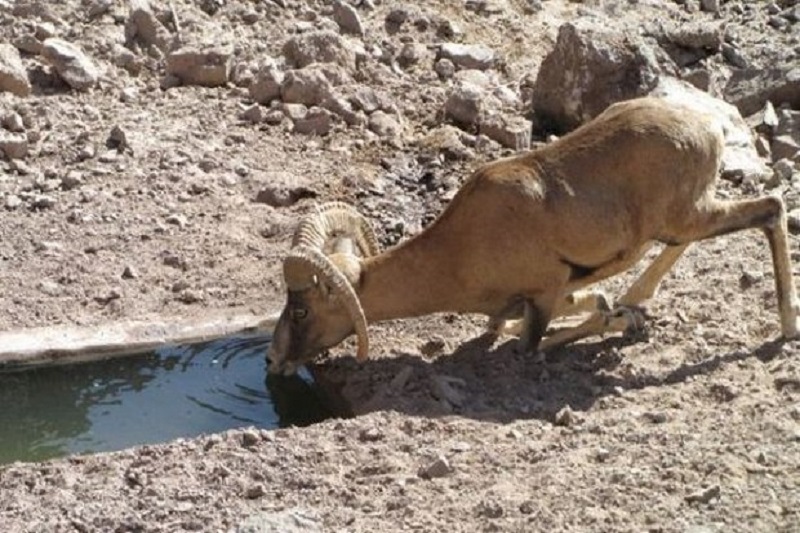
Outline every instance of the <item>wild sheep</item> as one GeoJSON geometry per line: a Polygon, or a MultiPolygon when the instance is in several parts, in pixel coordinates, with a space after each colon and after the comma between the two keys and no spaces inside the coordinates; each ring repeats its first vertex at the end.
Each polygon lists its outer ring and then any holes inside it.
{"type": "Polygon", "coordinates": [[[592,121],[547,146],[482,166],[469,178],[438,219],[418,235],[382,253],[364,218],[348,205],[337,202],[303,222],[283,266],[288,298],[277,324],[269,354],[271,372],[289,373],[355,332],[358,339],[358,358],[363,360],[368,354],[367,323],[444,312],[482,313],[490,316],[489,329],[500,333],[506,319],[523,316],[520,343],[524,350],[548,349],[591,335],[624,329],[636,318],[625,310],[653,296],[660,281],[691,242],[750,228],[761,228],[767,236],[772,255],[783,337],[798,336],[798,305],[787,244],[786,215],[781,199],[773,197],[734,201],[715,199],[714,192],[724,142],[720,125],[712,118],[657,98],[641,98],[613,105],[592,121]],[[654,241],[667,246],[610,311],[604,308],[601,295],[580,290],[634,266],[654,241]],[[541,340],[552,317],[591,307],[597,308],[584,323],[541,340]]]}

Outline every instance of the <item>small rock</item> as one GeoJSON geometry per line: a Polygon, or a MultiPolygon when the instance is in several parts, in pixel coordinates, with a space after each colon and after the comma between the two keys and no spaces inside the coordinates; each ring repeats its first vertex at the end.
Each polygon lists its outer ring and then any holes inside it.
{"type": "Polygon", "coordinates": [[[13,111],[9,111],[0,118],[0,123],[2,127],[14,133],[23,133],[25,130],[24,120],[19,113],[13,111]]]}
{"type": "Polygon", "coordinates": [[[171,46],[173,39],[169,32],[154,14],[148,0],[129,0],[130,12],[125,28],[125,37],[129,44],[134,40],[143,44],[145,48],[153,47],[165,53],[171,46]]]}
{"type": "Polygon", "coordinates": [[[46,295],[53,297],[59,296],[63,293],[63,289],[61,285],[53,281],[48,280],[44,280],[38,283],[38,287],[39,291],[46,295]]]}
{"type": "Polygon", "coordinates": [[[245,429],[242,433],[242,445],[248,448],[252,447],[258,444],[261,440],[260,434],[254,429],[245,429]]]}
{"type": "Polygon", "coordinates": [[[258,124],[264,120],[264,111],[262,107],[257,103],[250,106],[243,110],[241,114],[241,118],[245,120],[254,124],[258,124]]]}
{"type": "Polygon", "coordinates": [[[457,83],[448,93],[445,103],[445,115],[453,120],[459,125],[468,128],[478,123],[485,108],[487,100],[487,95],[485,91],[476,85],[469,83],[457,83]]]}
{"type": "Polygon", "coordinates": [[[10,210],[16,209],[21,206],[23,202],[22,202],[21,198],[15,195],[8,195],[5,199],[5,207],[10,210]]]}
{"type": "Polygon", "coordinates": [[[792,234],[796,234],[800,233],[800,207],[792,210],[787,213],[787,217],[788,227],[792,234]]]}
{"type": "Polygon", "coordinates": [[[260,67],[252,83],[249,88],[249,94],[252,99],[261,104],[268,104],[281,96],[281,88],[284,79],[284,75],[278,68],[273,61],[269,61],[260,67]]]}
{"type": "Polygon", "coordinates": [[[380,137],[385,138],[395,138],[400,136],[403,130],[402,125],[388,114],[382,111],[376,111],[370,115],[368,125],[369,129],[380,137]]]}
{"type": "Polygon", "coordinates": [[[333,122],[334,115],[326,109],[315,106],[309,109],[305,116],[297,118],[293,120],[294,132],[306,135],[325,135],[330,132],[333,122]]]}
{"type": "Polygon", "coordinates": [[[350,103],[342,97],[331,95],[322,102],[321,106],[340,117],[350,126],[362,126],[366,124],[366,119],[364,115],[354,110],[350,103]]]}
{"type": "Polygon", "coordinates": [[[172,214],[166,217],[165,222],[169,224],[176,225],[181,228],[183,228],[187,225],[188,221],[184,215],[178,214],[172,214]]]}
{"type": "Polygon", "coordinates": [[[446,342],[443,338],[439,337],[439,338],[432,339],[423,344],[419,349],[420,353],[427,358],[431,358],[435,356],[440,355],[444,350],[446,346],[446,342]]]}
{"type": "Polygon", "coordinates": [[[135,279],[139,277],[138,271],[134,267],[130,265],[126,265],[122,273],[121,277],[124,279],[135,279]]]}
{"type": "Polygon", "coordinates": [[[21,159],[25,158],[28,152],[28,140],[26,135],[9,132],[4,130],[0,130],[0,154],[4,155],[7,159],[21,159]]]}
{"type": "Polygon", "coordinates": [[[365,442],[375,442],[383,440],[385,438],[385,434],[381,430],[377,428],[367,428],[360,431],[358,437],[360,441],[365,442]]]}
{"type": "Polygon", "coordinates": [[[447,458],[440,454],[434,460],[420,468],[418,472],[418,476],[423,479],[430,479],[442,477],[449,475],[453,470],[447,458]]]}
{"type": "Polygon", "coordinates": [[[340,0],[335,0],[333,8],[333,18],[343,32],[358,35],[360,36],[364,34],[364,27],[358,14],[352,6],[340,0]]]}
{"type": "Polygon", "coordinates": [[[520,116],[508,116],[495,114],[481,120],[479,124],[479,129],[481,133],[496,141],[506,147],[516,151],[529,150],[530,144],[532,126],[531,121],[527,120],[520,116]]]}
{"type": "Polygon", "coordinates": [[[251,516],[239,524],[231,533],[323,533],[322,524],[318,517],[306,510],[300,509],[288,509],[277,512],[261,512],[251,516]]]}
{"type": "Polygon", "coordinates": [[[649,411],[644,413],[644,417],[650,422],[654,424],[662,424],[668,421],[668,417],[666,413],[658,411],[658,412],[653,411],[649,411]]]}
{"type": "Polygon", "coordinates": [[[119,125],[115,125],[111,130],[107,139],[106,143],[109,148],[113,148],[119,150],[117,151],[122,151],[129,147],[126,133],[124,129],[119,125]]]}
{"type": "Polygon", "coordinates": [[[283,101],[287,103],[300,103],[308,106],[317,105],[324,101],[331,93],[332,87],[330,82],[321,69],[311,68],[288,71],[281,86],[281,96],[283,101]]]}
{"type": "Polygon", "coordinates": [[[367,114],[371,114],[380,108],[380,100],[376,92],[371,87],[365,86],[359,86],[349,98],[350,101],[356,109],[361,110],[367,114]]]}
{"type": "Polygon", "coordinates": [[[763,281],[765,277],[763,272],[746,270],[742,272],[739,281],[739,285],[742,290],[746,290],[763,281]]]}
{"type": "Polygon", "coordinates": [[[46,195],[36,195],[31,202],[31,206],[35,209],[49,209],[55,206],[57,202],[54,198],[46,195]]]}
{"type": "Polygon", "coordinates": [[[483,45],[467,45],[455,43],[443,43],[440,49],[440,57],[448,59],[452,61],[454,65],[463,69],[472,69],[485,70],[494,67],[495,55],[493,50],[483,45]]]}
{"type": "Polygon", "coordinates": [[[204,296],[203,292],[199,290],[189,289],[185,289],[179,294],[178,299],[181,303],[188,304],[192,304],[204,301],[204,296]]]}
{"type": "Polygon", "coordinates": [[[742,69],[746,69],[749,63],[742,53],[740,49],[728,43],[722,43],[722,54],[724,59],[733,66],[742,69]]]}
{"type": "Polygon", "coordinates": [[[94,298],[98,303],[102,305],[106,305],[112,301],[120,299],[122,297],[122,293],[120,289],[116,288],[112,288],[105,294],[101,295],[94,298]]]}
{"type": "Polygon", "coordinates": [[[87,7],[86,12],[87,18],[91,20],[102,16],[109,12],[113,6],[114,0],[92,0],[87,7]]]}
{"type": "Polygon", "coordinates": [[[713,486],[697,491],[688,495],[684,498],[687,503],[701,503],[705,504],[716,498],[720,498],[721,490],[719,485],[713,485],[713,486]]]}
{"type": "Polygon", "coordinates": [[[405,43],[402,48],[397,58],[398,64],[403,68],[409,68],[416,64],[421,63],[428,53],[428,48],[423,44],[410,42],[412,43],[405,43]]]}
{"type": "Polygon", "coordinates": [[[229,80],[231,69],[232,48],[225,46],[216,46],[207,48],[185,47],[170,53],[167,58],[166,73],[179,79],[183,85],[193,85],[215,87],[225,85],[229,80]]]}
{"type": "Polygon", "coordinates": [[[599,462],[603,463],[605,462],[610,458],[611,452],[605,448],[598,448],[595,453],[595,459],[599,462]]]}
{"type": "Polygon", "coordinates": [[[438,76],[443,80],[447,80],[451,79],[454,75],[456,70],[454,64],[451,60],[446,58],[438,59],[434,65],[434,69],[438,76]]]}
{"type": "Polygon", "coordinates": [[[477,509],[477,515],[492,519],[497,519],[502,517],[504,513],[503,507],[499,503],[495,501],[487,500],[483,500],[478,504],[477,509]]]}
{"type": "Polygon", "coordinates": [[[83,91],[93,87],[99,79],[99,72],[93,61],[76,45],[57,38],[50,38],[43,42],[42,55],[54,68],[60,77],[71,87],[76,90],[83,91]]]}
{"type": "Polygon", "coordinates": [[[293,37],[286,42],[283,48],[283,53],[288,63],[296,68],[301,68],[314,63],[335,63],[349,70],[354,70],[356,61],[356,55],[354,50],[340,35],[331,31],[324,30],[320,31],[313,31],[293,37]]]}
{"type": "Polygon", "coordinates": [[[139,92],[138,88],[134,87],[125,87],[120,92],[120,101],[126,103],[130,103],[135,102],[138,98],[139,92]]]}
{"type": "Polygon", "coordinates": [[[261,483],[257,483],[248,487],[245,493],[245,497],[248,499],[257,499],[262,497],[266,495],[267,493],[265,486],[261,483]]]}
{"type": "Polygon", "coordinates": [[[714,13],[719,13],[720,5],[719,0],[700,0],[700,6],[702,11],[714,13]]]}
{"type": "Polygon", "coordinates": [[[83,184],[84,180],[84,176],[81,172],[74,170],[70,170],[61,180],[61,187],[65,190],[72,190],[78,187],[83,184]]]}
{"type": "Polygon", "coordinates": [[[574,425],[577,421],[577,417],[568,404],[560,410],[555,414],[554,423],[557,425],[567,427],[574,425]]]}
{"type": "Polygon", "coordinates": [[[793,161],[787,158],[784,158],[777,161],[773,165],[773,171],[774,179],[780,182],[791,181],[795,169],[795,165],[793,161]]]}
{"type": "Polygon", "coordinates": [[[25,97],[29,95],[32,87],[28,78],[27,72],[23,65],[18,51],[16,47],[7,43],[0,43],[0,92],[6,91],[21,97],[25,97]]]}

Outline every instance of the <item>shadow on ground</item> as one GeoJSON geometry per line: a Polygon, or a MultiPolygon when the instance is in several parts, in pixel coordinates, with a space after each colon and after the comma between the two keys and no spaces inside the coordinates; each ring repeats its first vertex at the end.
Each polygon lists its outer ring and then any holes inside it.
{"type": "Polygon", "coordinates": [[[669,386],[685,382],[694,376],[714,374],[724,366],[751,358],[769,361],[781,353],[782,341],[768,341],[754,350],[738,350],[716,355],[694,363],[685,363],[660,375],[638,375],[624,378],[625,372],[616,371],[625,359],[620,350],[643,339],[632,337],[618,337],[570,346],[548,354],[546,361],[538,361],[515,350],[516,340],[510,340],[496,346],[486,337],[477,337],[458,346],[455,350],[427,359],[417,353],[396,353],[394,357],[377,358],[360,364],[351,357],[338,358],[313,367],[311,371],[335,413],[350,416],[383,410],[392,410],[415,416],[434,416],[457,415],[475,419],[502,423],[531,418],[553,421],[559,411],[568,406],[574,411],[585,411],[603,397],[619,394],[620,388],[626,390],[669,386]]]}

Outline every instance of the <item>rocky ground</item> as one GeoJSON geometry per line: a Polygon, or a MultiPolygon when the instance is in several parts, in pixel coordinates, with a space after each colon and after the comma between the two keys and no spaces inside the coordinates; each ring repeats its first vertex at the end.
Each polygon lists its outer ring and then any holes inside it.
{"type": "MultiPolygon", "coordinates": [[[[728,122],[728,147],[719,195],[736,198],[779,193],[788,205],[792,230],[800,230],[800,4],[792,0],[769,2],[698,0],[457,0],[332,2],[284,0],[0,1],[0,330],[55,324],[96,324],[122,318],[198,315],[223,308],[261,313],[282,305],[280,262],[298,218],[320,201],[343,199],[353,203],[372,220],[385,246],[393,244],[428,225],[478,164],[544,142],[592,117],[613,101],[649,93],[711,96],[728,122]]],[[[357,366],[347,344],[315,371],[323,387],[344,399],[355,418],[272,432],[247,430],[122,452],[0,467],[0,531],[268,531],[279,522],[288,531],[433,531],[800,531],[800,344],[775,342],[779,332],[769,250],[760,233],[748,232],[696,245],[680,262],[650,306],[646,332],[624,338],[592,339],[534,363],[515,354],[511,338],[489,347],[481,338],[481,318],[447,315],[372,326],[373,359],[357,366]]],[[[800,260],[796,236],[791,237],[793,259],[800,260]]],[[[621,290],[626,280],[608,282],[609,290],[621,290]]]]}

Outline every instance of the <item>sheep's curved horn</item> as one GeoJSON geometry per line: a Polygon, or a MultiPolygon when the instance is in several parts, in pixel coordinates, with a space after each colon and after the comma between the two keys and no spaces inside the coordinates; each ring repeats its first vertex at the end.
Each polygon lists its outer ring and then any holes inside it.
{"type": "Polygon", "coordinates": [[[315,277],[323,280],[332,287],[333,294],[345,307],[353,323],[358,341],[357,357],[361,362],[368,357],[369,344],[366,318],[359,300],[352,286],[341,272],[319,249],[300,244],[290,252],[284,261],[284,276],[289,290],[304,290],[316,283],[315,277]]]}
{"type": "Polygon", "coordinates": [[[381,251],[379,242],[368,220],[353,207],[343,202],[333,201],[317,207],[316,213],[306,217],[300,222],[293,238],[292,247],[303,245],[322,250],[331,238],[339,236],[353,237],[362,257],[368,257],[376,255],[381,251]]]}

